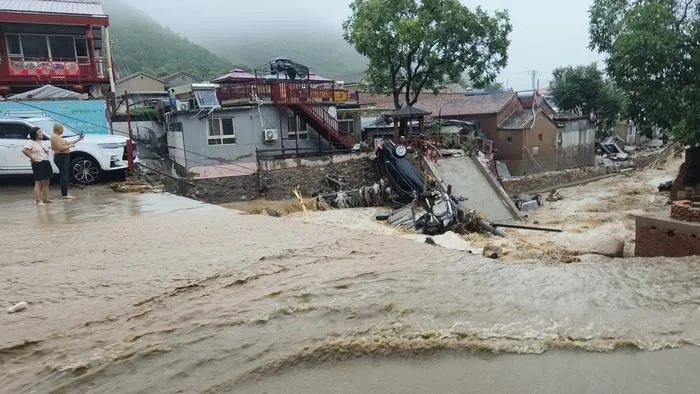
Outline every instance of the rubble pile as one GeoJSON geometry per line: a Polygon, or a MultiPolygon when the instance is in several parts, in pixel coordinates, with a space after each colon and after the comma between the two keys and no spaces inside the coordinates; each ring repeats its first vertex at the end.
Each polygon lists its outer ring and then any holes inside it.
{"type": "Polygon", "coordinates": [[[113,191],[123,193],[143,193],[159,191],[151,185],[140,180],[128,180],[123,182],[111,183],[110,187],[113,191]]]}

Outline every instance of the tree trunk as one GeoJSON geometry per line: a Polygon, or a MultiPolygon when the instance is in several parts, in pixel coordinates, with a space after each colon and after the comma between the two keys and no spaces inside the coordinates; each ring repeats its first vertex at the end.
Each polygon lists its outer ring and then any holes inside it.
{"type": "Polygon", "coordinates": [[[395,109],[399,109],[400,108],[400,104],[399,99],[401,93],[400,90],[396,90],[396,88],[393,92],[393,98],[395,109]]]}

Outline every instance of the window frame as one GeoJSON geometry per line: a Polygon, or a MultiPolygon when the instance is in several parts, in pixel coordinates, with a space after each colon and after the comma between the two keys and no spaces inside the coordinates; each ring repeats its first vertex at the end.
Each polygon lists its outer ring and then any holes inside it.
{"type": "Polygon", "coordinates": [[[213,118],[207,118],[207,131],[206,138],[207,146],[225,146],[236,145],[237,141],[235,125],[235,117],[217,117],[213,118]],[[229,120],[231,121],[232,134],[224,134],[224,122],[229,120]],[[212,126],[215,121],[218,125],[219,131],[219,135],[212,135],[212,126]],[[225,142],[225,140],[233,140],[233,142],[225,142]],[[218,143],[212,143],[212,141],[218,141],[218,143]]]}
{"type": "Polygon", "coordinates": [[[0,122],[0,140],[28,140],[29,130],[30,132],[31,127],[23,123],[15,122],[0,122]],[[6,133],[3,129],[8,126],[23,127],[26,133],[23,137],[20,135],[9,137],[5,137],[10,134],[6,133]]]}
{"type": "Polygon", "coordinates": [[[90,49],[88,44],[87,37],[78,35],[60,34],[48,34],[26,33],[5,33],[5,44],[8,51],[8,57],[12,59],[20,59],[26,61],[40,61],[45,59],[38,57],[28,57],[25,55],[24,46],[22,38],[25,36],[34,36],[43,37],[45,43],[49,61],[62,61],[89,62],[90,56],[90,49]],[[73,52],[74,56],[71,58],[54,58],[51,48],[51,37],[67,37],[72,38],[73,46],[73,52]],[[9,43],[10,37],[16,37],[18,41],[20,52],[18,53],[9,53],[10,44],[9,43]],[[81,41],[85,43],[85,50],[86,56],[78,56],[76,41],[81,41]]]}
{"type": "Polygon", "coordinates": [[[287,119],[288,126],[287,137],[288,140],[309,140],[309,127],[307,123],[297,115],[290,115],[287,119]]]}

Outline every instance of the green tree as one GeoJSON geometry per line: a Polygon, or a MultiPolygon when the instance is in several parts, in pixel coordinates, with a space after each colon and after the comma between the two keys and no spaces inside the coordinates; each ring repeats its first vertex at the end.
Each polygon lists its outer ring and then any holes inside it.
{"type": "Polygon", "coordinates": [[[594,63],[589,65],[570,66],[558,68],[553,71],[553,80],[551,84],[552,95],[558,107],[562,110],[584,116],[591,116],[596,120],[599,130],[604,133],[615,124],[619,117],[623,113],[625,101],[622,92],[616,88],[613,82],[605,79],[603,72],[594,63]]]}
{"type": "Polygon", "coordinates": [[[700,2],[694,0],[595,0],[590,10],[590,47],[607,55],[607,71],[615,83],[627,96],[628,115],[642,130],[657,127],[672,131],[677,140],[689,143],[700,142],[700,112],[696,107],[700,99],[700,90],[698,84],[700,77],[700,2]]]}
{"type": "Polygon", "coordinates": [[[472,10],[460,4],[459,0],[355,0],[350,6],[352,14],[343,24],[344,38],[361,54],[369,59],[365,82],[371,93],[392,93],[396,109],[401,106],[400,95],[404,94],[404,104],[411,105],[416,103],[422,90],[438,91],[445,81],[458,82],[464,71],[477,86],[483,86],[494,81],[498,73],[507,63],[508,36],[512,29],[507,11],[498,11],[491,15],[479,7],[472,10]]]}

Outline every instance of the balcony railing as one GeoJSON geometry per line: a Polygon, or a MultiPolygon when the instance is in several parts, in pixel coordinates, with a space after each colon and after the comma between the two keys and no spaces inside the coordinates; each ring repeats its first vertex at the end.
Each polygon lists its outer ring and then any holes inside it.
{"type": "Polygon", "coordinates": [[[95,82],[108,79],[107,70],[107,61],[104,59],[99,59],[92,63],[87,58],[83,59],[39,59],[23,58],[3,57],[0,69],[0,77],[6,81],[21,80],[65,80],[75,82],[95,82]]]}
{"type": "Polygon", "coordinates": [[[217,90],[217,95],[220,102],[235,100],[252,100],[254,96],[261,100],[270,101],[273,99],[273,95],[274,87],[283,84],[287,86],[287,90],[292,90],[304,93],[306,97],[310,97],[317,102],[341,102],[341,103],[353,101],[354,99],[347,89],[340,89],[316,87],[312,84],[288,82],[267,83],[261,82],[252,82],[229,85],[221,85],[217,90]]]}

